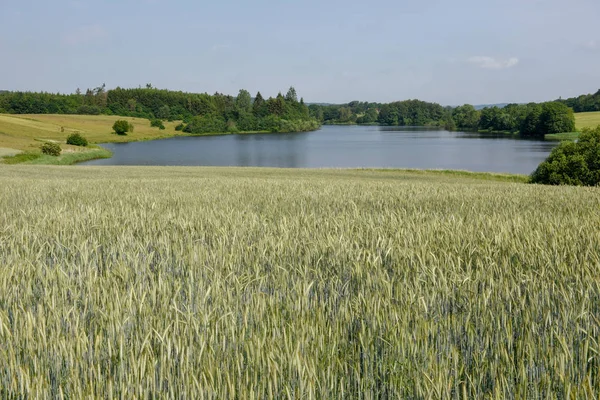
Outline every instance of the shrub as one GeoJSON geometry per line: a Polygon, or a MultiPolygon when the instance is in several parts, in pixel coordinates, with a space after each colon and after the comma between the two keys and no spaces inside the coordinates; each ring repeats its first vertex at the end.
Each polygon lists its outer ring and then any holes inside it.
{"type": "Polygon", "coordinates": [[[84,115],[98,115],[102,112],[100,108],[96,106],[83,105],[77,108],[77,114],[84,115]]]}
{"type": "Polygon", "coordinates": [[[564,142],[554,149],[550,155],[536,170],[531,176],[531,182],[552,185],[600,186],[600,126],[594,129],[584,128],[578,142],[564,142]]]}
{"type": "Polygon", "coordinates": [[[164,130],[165,128],[165,127],[162,120],[158,119],[152,119],[150,124],[152,128],[153,127],[157,127],[161,130],[164,130]]]}
{"type": "Polygon", "coordinates": [[[80,146],[84,147],[88,145],[88,143],[87,139],[82,136],[78,133],[74,133],[67,138],[67,144],[71,145],[80,146]]]}
{"type": "Polygon", "coordinates": [[[213,133],[219,133],[226,132],[227,126],[226,121],[220,116],[213,114],[207,114],[207,115],[195,117],[184,129],[185,132],[194,134],[213,133]]]}
{"type": "Polygon", "coordinates": [[[122,135],[126,135],[130,130],[130,125],[131,125],[128,121],[124,120],[118,120],[113,124],[113,129],[116,134],[122,135]]]}
{"type": "Polygon", "coordinates": [[[184,129],[185,125],[183,123],[181,123],[179,124],[175,127],[176,132],[177,131],[182,131],[184,129]]]}
{"type": "Polygon", "coordinates": [[[44,143],[41,147],[41,149],[42,153],[47,155],[54,156],[59,156],[61,153],[61,149],[60,145],[56,143],[52,143],[48,142],[49,143],[44,143]]]}
{"type": "Polygon", "coordinates": [[[236,125],[235,121],[231,120],[228,120],[226,124],[226,128],[227,132],[232,133],[237,133],[238,131],[237,125],[236,125]]]}
{"type": "Polygon", "coordinates": [[[134,127],[133,123],[130,122],[128,125],[128,132],[132,133],[133,131],[134,133],[134,127]]]}

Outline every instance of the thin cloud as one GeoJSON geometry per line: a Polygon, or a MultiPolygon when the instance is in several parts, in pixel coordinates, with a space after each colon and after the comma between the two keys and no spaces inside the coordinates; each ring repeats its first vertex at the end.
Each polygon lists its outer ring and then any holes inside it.
{"type": "Polygon", "coordinates": [[[489,69],[498,70],[511,68],[519,64],[519,59],[514,57],[505,60],[501,59],[497,59],[492,57],[486,56],[472,56],[467,61],[472,64],[480,68],[485,69],[489,69]]]}
{"type": "Polygon", "coordinates": [[[75,46],[103,40],[108,37],[108,32],[101,25],[95,24],[81,27],[75,30],[64,35],[63,42],[68,45],[75,46]]]}

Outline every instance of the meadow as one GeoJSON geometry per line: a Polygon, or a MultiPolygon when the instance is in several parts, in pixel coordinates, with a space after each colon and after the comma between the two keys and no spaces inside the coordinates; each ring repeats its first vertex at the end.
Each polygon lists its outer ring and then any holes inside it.
{"type": "MultiPolygon", "coordinates": [[[[66,138],[73,133],[79,133],[89,140],[91,144],[114,142],[123,142],[155,139],[175,136],[180,133],[175,130],[176,122],[165,122],[165,131],[150,127],[150,122],[146,119],[113,116],[95,115],[58,115],[52,114],[16,115],[0,114],[0,157],[25,152],[39,153],[41,145],[47,141],[60,143],[64,154],[58,161],[47,156],[36,162],[48,164],[69,164],[75,161],[92,158],[99,155],[98,148],[84,148],[66,145],[66,138]],[[124,136],[114,134],[111,127],[117,119],[124,119],[130,121],[135,127],[134,132],[124,136]]],[[[111,156],[109,152],[105,156],[111,156]]]]}
{"type": "Polygon", "coordinates": [[[585,128],[583,127],[594,128],[600,125],[600,111],[598,112],[591,112],[579,113],[575,114],[576,120],[576,125],[578,129],[585,128]]]}
{"type": "Polygon", "coordinates": [[[452,399],[483,398],[599,398],[600,386],[600,193],[597,188],[547,187],[505,181],[510,177],[476,174],[399,171],[303,170],[200,168],[3,166],[0,170],[0,398],[64,398],[429,398],[452,399]]]}

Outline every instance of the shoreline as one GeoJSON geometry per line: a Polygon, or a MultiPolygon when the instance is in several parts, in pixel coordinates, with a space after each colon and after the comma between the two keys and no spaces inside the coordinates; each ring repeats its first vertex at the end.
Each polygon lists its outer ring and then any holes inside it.
{"type": "MultiPolygon", "coordinates": [[[[234,172],[251,172],[255,171],[274,172],[296,173],[300,174],[305,173],[353,173],[376,174],[385,177],[388,173],[391,179],[394,174],[405,174],[414,177],[430,177],[465,178],[485,182],[495,182],[518,183],[518,184],[529,183],[529,176],[522,174],[472,171],[464,170],[434,169],[394,168],[297,168],[263,167],[219,166],[167,166],[145,165],[84,165],[76,168],[89,168],[96,169],[113,168],[130,170],[139,168],[148,169],[175,170],[182,169],[205,170],[220,170],[234,172]]],[[[51,167],[62,166],[72,166],[77,164],[66,164],[56,163],[52,164],[32,163],[17,163],[15,164],[4,164],[4,168],[32,167],[47,166],[51,167]]],[[[82,160],[78,162],[89,161],[90,160],[82,160]]]]}
{"type": "MultiPolygon", "coordinates": [[[[217,136],[240,135],[268,134],[275,133],[295,133],[312,132],[320,130],[321,126],[319,128],[311,131],[289,132],[253,131],[229,132],[219,132],[195,134],[184,133],[168,134],[157,137],[128,137],[128,135],[123,135],[114,140],[108,139],[101,142],[91,142],[87,148],[91,151],[85,151],[65,152],[56,157],[43,154],[38,152],[24,151],[16,149],[6,149],[13,150],[15,154],[0,157],[0,165],[13,165],[17,164],[32,165],[73,165],[91,160],[112,158],[113,153],[100,145],[105,144],[133,143],[168,139],[182,137],[208,137],[217,136]]],[[[63,145],[66,143],[58,143],[63,145]]]]}

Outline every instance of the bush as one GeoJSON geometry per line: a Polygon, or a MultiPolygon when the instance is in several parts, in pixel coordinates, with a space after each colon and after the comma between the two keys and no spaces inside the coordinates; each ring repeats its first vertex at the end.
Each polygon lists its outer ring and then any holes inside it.
{"type": "Polygon", "coordinates": [[[84,147],[88,145],[88,142],[86,138],[77,133],[75,133],[67,137],[67,144],[76,146],[80,146],[84,147]]]}
{"type": "Polygon", "coordinates": [[[216,133],[221,133],[226,132],[227,128],[226,121],[220,116],[213,114],[206,115],[193,118],[192,120],[184,129],[185,132],[193,134],[216,133]]]}
{"type": "Polygon", "coordinates": [[[131,125],[128,121],[124,120],[118,120],[113,124],[113,129],[116,134],[122,135],[126,135],[128,131],[132,131],[131,126],[131,125]]]}
{"type": "Polygon", "coordinates": [[[158,119],[152,119],[150,124],[152,128],[153,127],[157,127],[161,130],[162,130],[166,129],[164,125],[162,120],[158,119]]]}
{"type": "Polygon", "coordinates": [[[41,149],[42,153],[47,155],[54,156],[59,156],[61,153],[61,149],[60,145],[56,143],[52,143],[48,142],[49,143],[44,143],[41,147],[41,149]]]}
{"type": "Polygon", "coordinates": [[[175,127],[176,132],[177,131],[182,131],[184,129],[185,125],[183,123],[181,123],[179,124],[175,127]]]}
{"type": "Polygon", "coordinates": [[[552,185],[600,186],[600,126],[594,129],[585,128],[577,142],[564,142],[554,149],[550,155],[536,170],[531,176],[531,182],[552,185]]]}
{"type": "Polygon", "coordinates": [[[101,114],[101,110],[100,108],[96,106],[83,105],[77,108],[77,114],[84,115],[99,115],[101,114]]]}
{"type": "Polygon", "coordinates": [[[128,132],[133,133],[134,131],[134,125],[130,122],[128,125],[128,132]]]}

